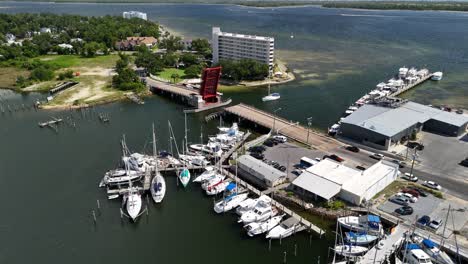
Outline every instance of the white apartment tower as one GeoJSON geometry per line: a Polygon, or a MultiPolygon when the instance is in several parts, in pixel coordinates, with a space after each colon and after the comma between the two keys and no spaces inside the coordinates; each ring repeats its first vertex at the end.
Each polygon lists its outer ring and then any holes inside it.
{"type": "Polygon", "coordinates": [[[223,59],[232,59],[237,60],[246,58],[255,60],[269,65],[270,69],[272,69],[274,60],[274,38],[270,37],[256,36],[222,32],[219,27],[212,27],[212,39],[213,61],[214,65],[223,59]]]}
{"type": "Polygon", "coordinates": [[[139,18],[145,20],[147,20],[147,14],[142,12],[134,11],[129,11],[127,12],[123,12],[123,18],[129,19],[132,18],[139,18]]]}

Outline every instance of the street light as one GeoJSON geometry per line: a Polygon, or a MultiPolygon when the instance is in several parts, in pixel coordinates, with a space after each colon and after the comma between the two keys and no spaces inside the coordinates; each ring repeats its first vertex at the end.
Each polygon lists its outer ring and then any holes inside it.
{"type": "Polygon", "coordinates": [[[276,113],[277,112],[283,109],[281,107],[273,111],[274,115],[273,116],[273,125],[272,130],[274,134],[275,132],[275,127],[276,113]]]}
{"type": "Polygon", "coordinates": [[[314,118],[310,117],[306,119],[307,121],[308,128],[307,133],[307,144],[309,144],[309,138],[310,128],[312,125],[312,119],[314,118]]]}

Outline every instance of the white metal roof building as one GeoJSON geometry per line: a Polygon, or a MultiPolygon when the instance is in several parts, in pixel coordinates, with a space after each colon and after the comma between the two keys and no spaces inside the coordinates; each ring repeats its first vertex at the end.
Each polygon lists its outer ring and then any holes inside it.
{"type": "Polygon", "coordinates": [[[388,150],[391,145],[399,141],[402,137],[410,135],[414,130],[418,131],[422,129],[451,136],[459,136],[465,133],[468,122],[468,118],[464,115],[446,112],[435,108],[412,102],[407,102],[398,107],[392,108],[369,104],[364,105],[343,120],[340,127],[340,133],[344,136],[372,146],[378,148],[388,150]]]}
{"type": "Polygon", "coordinates": [[[260,160],[257,159],[249,155],[242,155],[237,160],[239,169],[241,176],[243,176],[259,185],[262,185],[262,187],[273,187],[282,183],[286,180],[286,173],[276,169],[260,160]]]}
{"type": "Polygon", "coordinates": [[[317,164],[309,168],[292,182],[293,188],[296,192],[302,195],[316,198],[319,197],[323,199],[328,200],[336,196],[348,202],[359,205],[365,200],[370,199],[396,179],[398,174],[398,165],[384,161],[380,161],[364,171],[348,167],[331,159],[325,159],[317,164]]]}

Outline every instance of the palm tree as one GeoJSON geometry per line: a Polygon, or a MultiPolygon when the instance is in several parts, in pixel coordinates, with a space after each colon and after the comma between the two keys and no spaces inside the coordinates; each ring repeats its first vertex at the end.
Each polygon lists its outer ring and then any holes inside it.
{"type": "Polygon", "coordinates": [[[176,82],[180,77],[178,73],[174,73],[171,75],[171,79],[173,79],[173,82],[176,83],[176,82]]]}

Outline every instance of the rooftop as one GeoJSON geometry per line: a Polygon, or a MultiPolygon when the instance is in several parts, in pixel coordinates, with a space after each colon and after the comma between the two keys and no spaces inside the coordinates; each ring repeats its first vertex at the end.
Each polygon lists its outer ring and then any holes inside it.
{"type": "Polygon", "coordinates": [[[357,174],[361,174],[361,171],[356,169],[351,168],[333,160],[327,158],[310,167],[306,171],[311,173],[317,176],[328,180],[336,184],[342,185],[344,183],[350,178],[357,174]]]}
{"type": "Polygon", "coordinates": [[[251,35],[241,34],[233,33],[223,32],[218,28],[214,27],[213,29],[213,33],[215,33],[220,36],[235,37],[235,38],[250,39],[260,40],[267,41],[274,41],[274,38],[272,37],[261,36],[251,35]]]}
{"type": "Polygon", "coordinates": [[[343,120],[342,123],[351,124],[372,130],[387,137],[391,137],[417,123],[423,123],[431,119],[435,120],[456,126],[462,126],[468,122],[468,118],[463,115],[458,115],[420,104],[412,102],[407,102],[396,108],[391,108],[368,104],[364,105],[343,120]]]}

